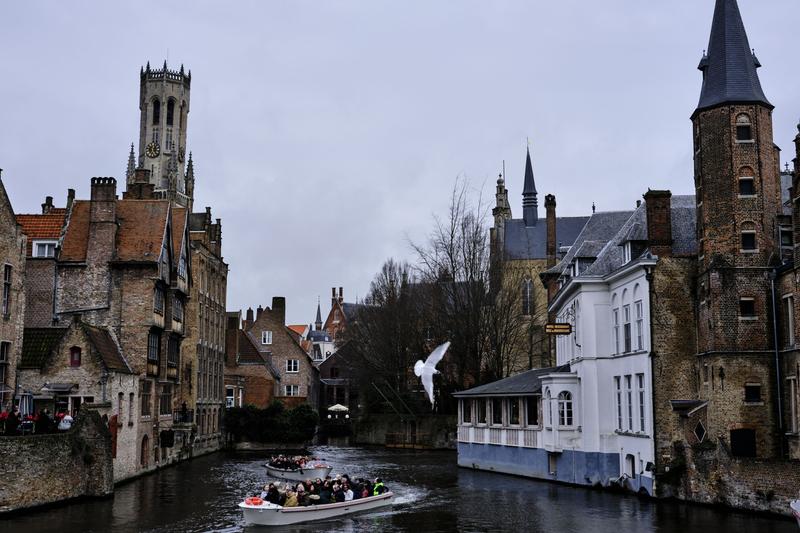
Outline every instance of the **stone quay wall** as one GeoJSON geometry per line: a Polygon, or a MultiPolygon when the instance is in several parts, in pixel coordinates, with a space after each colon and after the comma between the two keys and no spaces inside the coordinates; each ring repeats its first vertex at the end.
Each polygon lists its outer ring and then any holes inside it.
{"type": "Polygon", "coordinates": [[[424,448],[456,450],[457,440],[457,417],[453,415],[435,415],[421,416],[414,419],[407,417],[403,419],[396,415],[384,414],[363,416],[354,418],[351,441],[353,445],[380,445],[402,447],[411,447],[415,444],[424,448]]]}
{"type": "Polygon", "coordinates": [[[70,431],[61,433],[10,437],[0,437],[0,470],[3,474],[0,478],[0,515],[4,513],[82,497],[104,497],[113,494],[114,486],[111,441],[111,435],[98,413],[88,409],[82,409],[70,431]]]}

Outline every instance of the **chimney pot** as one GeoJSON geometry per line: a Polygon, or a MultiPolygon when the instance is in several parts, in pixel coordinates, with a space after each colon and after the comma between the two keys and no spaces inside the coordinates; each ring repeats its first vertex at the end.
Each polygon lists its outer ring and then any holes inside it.
{"type": "Polygon", "coordinates": [[[274,317],[280,324],[285,325],[285,310],[286,306],[285,297],[273,297],[272,302],[272,312],[274,317]]]}
{"type": "Polygon", "coordinates": [[[649,190],[644,196],[647,219],[648,243],[650,250],[652,254],[660,257],[664,257],[672,255],[672,245],[673,241],[672,237],[671,216],[671,191],[667,190],[649,190]]]}

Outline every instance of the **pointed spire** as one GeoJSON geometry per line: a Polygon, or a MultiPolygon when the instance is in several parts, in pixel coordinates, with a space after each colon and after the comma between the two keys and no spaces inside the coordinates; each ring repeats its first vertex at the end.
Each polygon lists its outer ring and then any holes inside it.
{"type": "Polygon", "coordinates": [[[130,181],[134,175],[135,171],[135,161],[134,144],[131,142],[131,146],[127,165],[126,176],[126,181],[130,181]]]}
{"type": "Polygon", "coordinates": [[[522,196],[523,196],[523,218],[526,226],[535,226],[538,221],[538,202],[529,147],[527,151],[524,185],[522,196]]]}
{"type": "Polygon", "coordinates": [[[703,73],[703,83],[697,111],[723,104],[736,103],[760,103],[772,107],[764,94],[756,69],[761,66],[750,46],[746,32],[736,0],[717,0],[712,25],[708,49],[704,54],[698,67],[703,73]]]}
{"type": "Polygon", "coordinates": [[[187,164],[186,177],[187,180],[194,180],[194,172],[193,165],[192,152],[190,152],[189,155],[187,164]]]}
{"type": "Polygon", "coordinates": [[[318,302],[316,314],[316,318],[315,322],[316,330],[318,331],[322,329],[322,320],[321,316],[320,301],[318,296],[318,302]]]}

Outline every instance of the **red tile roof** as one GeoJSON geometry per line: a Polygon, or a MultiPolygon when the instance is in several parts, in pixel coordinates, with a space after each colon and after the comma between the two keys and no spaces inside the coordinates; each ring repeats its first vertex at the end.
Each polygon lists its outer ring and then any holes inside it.
{"type": "Polygon", "coordinates": [[[177,266],[180,258],[181,246],[183,243],[184,232],[186,228],[186,209],[179,207],[172,207],[172,229],[173,251],[173,263],[177,266]]]}
{"type": "Polygon", "coordinates": [[[27,245],[27,256],[32,257],[32,250],[33,240],[57,240],[60,238],[62,229],[66,215],[66,209],[62,208],[54,208],[47,214],[20,214],[16,215],[17,221],[22,227],[24,233],[28,236],[27,245]]]}
{"type": "Polygon", "coordinates": [[[302,336],[308,326],[306,325],[290,325],[288,326],[287,326],[291,331],[301,336],[302,336]]]}

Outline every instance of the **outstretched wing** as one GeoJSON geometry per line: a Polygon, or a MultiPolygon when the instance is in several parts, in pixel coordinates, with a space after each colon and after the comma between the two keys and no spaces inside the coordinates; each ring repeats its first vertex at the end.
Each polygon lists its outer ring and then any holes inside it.
{"type": "Polygon", "coordinates": [[[432,406],[434,405],[433,377],[433,374],[430,372],[424,372],[421,376],[421,380],[424,388],[431,402],[432,406]]]}
{"type": "Polygon", "coordinates": [[[445,354],[451,343],[448,341],[434,349],[432,353],[428,357],[425,363],[425,365],[435,370],[436,365],[442,360],[445,354]]]}
{"type": "Polygon", "coordinates": [[[423,361],[419,360],[415,363],[414,369],[414,373],[418,376],[422,376],[423,371],[425,364],[423,361]]]}

